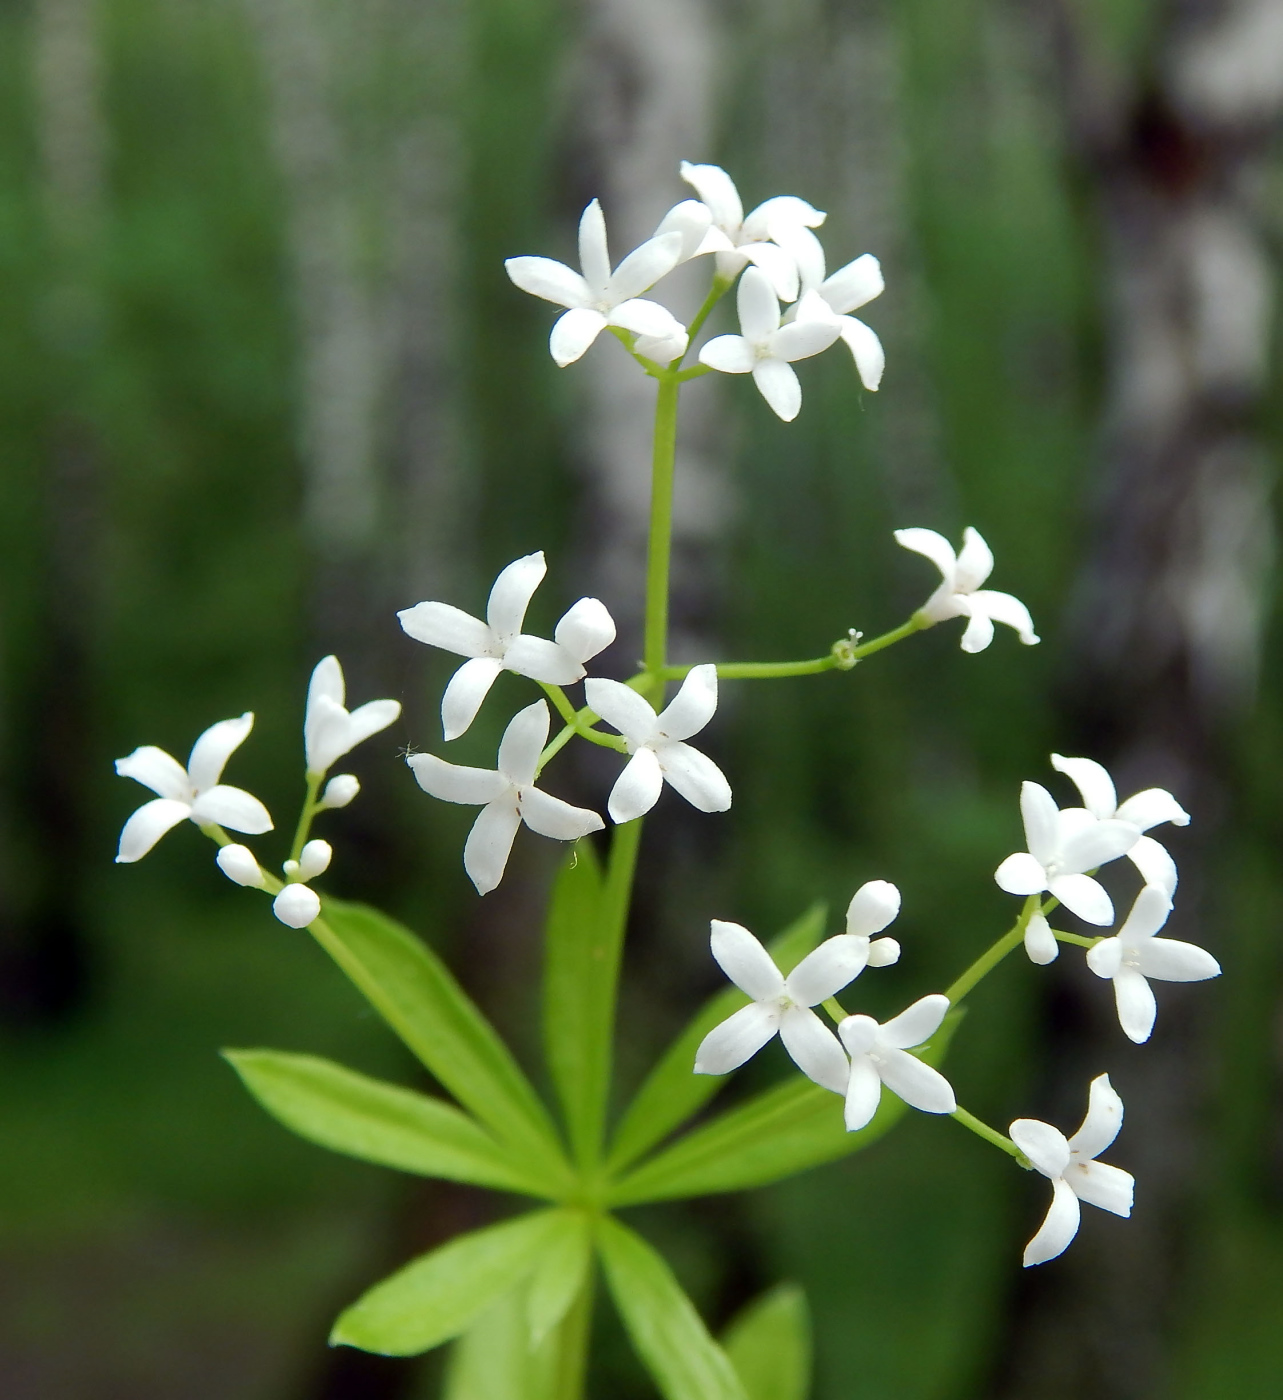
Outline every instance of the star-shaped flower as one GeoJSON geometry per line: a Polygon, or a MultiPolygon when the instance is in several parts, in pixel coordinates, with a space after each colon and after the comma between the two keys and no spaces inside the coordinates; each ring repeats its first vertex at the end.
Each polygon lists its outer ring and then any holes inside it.
{"type": "MultiPolygon", "coordinates": [[[[767,276],[754,266],[744,271],[736,292],[741,335],[721,335],[708,342],[700,352],[699,361],[712,369],[731,374],[751,373],[764,399],[783,421],[792,421],[801,409],[801,385],[791,363],[825,351],[839,337],[840,325],[821,301],[817,307],[799,306],[796,320],[782,326],[779,302],[767,276]]],[[[806,297],[818,299],[818,293],[808,293],[806,297]]]]}
{"type": "MultiPolygon", "coordinates": [[[[1156,788],[1145,789],[1119,804],[1114,784],[1107,770],[1097,762],[1086,758],[1063,757],[1053,753],[1051,760],[1053,767],[1070,778],[1081,793],[1085,809],[1098,819],[1117,819],[1129,822],[1142,834],[1154,826],[1166,822],[1182,826],[1189,824],[1190,816],[1167,790],[1156,788]]],[[[1161,886],[1169,896],[1174,894],[1178,879],[1175,864],[1166,848],[1152,838],[1143,834],[1128,853],[1128,858],[1140,872],[1146,884],[1161,886]]]]}
{"type": "Polygon", "coordinates": [[[254,835],[270,831],[274,825],[264,805],[246,791],[219,783],[227,759],[251,732],[254,715],[248,712],[238,718],[218,722],[203,733],[193,746],[186,769],[168,753],[154,746],[141,746],[128,756],[114,761],[117,774],[134,779],[159,795],[132,813],[121,833],[116,861],[129,864],[142,858],[168,830],[187,818],[198,825],[213,824],[254,835]]]}
{"type": "Polygon", "coordinates": [[[481,895],[493,890],[501,881],[517,830],[523,822],[537,833],[559,840],[573,841],[605,826],[598,814],[571,805],[534,787],[536,767],[548,736],[550,720],[546,703],[540,700],[520,711],[508,725],[499,748],[496,771],[451,764],[430,754],[410,755],[407,760],[420,786],[429,794],[449,802],[482,806],[464,848],[464,868],[481,895]]]}
{"type": "Polygon", "coordinates": [[[810,1079],[836,1093],[845,1093],[848,1075],[847,1059],[836,1037],[810,1008],[831,997],[857,977],[867,964],[867,941],[846,933],[824,941],[784,977],[763,945],[747,929],[735,923],[712,920],[711,945],[713,956],[731,981],[753,1001],[710,1031],[697,1050],[694,1072],[705,1074],[724,1074],[742,1065],[778,1032],[788,1054],[810,1079]]]}
{"type": "Polygon", "coordinates": [[[1010,1137],[1038,1171],[1053,1181],[1053,1202],[1040,1228],[1023,1253],[1025,1268],[1045,1262],[1062,1254],[1077,1233],[1080,1221],[1080,1200],[1126,1218],[1131,1214],[1135,1179],[1126,1171],[1094,1160],[1114,1141],[1122,1122],[1124,1105],[1105,1074],[1091,1082],[1087,1114],[1078,1132],[1068,1141],[1059,1130],[1037,1119],[1020,1119],[1010,1124],[1010,1137]]]}
{"type": "Polygon", "coordinates": [[[334,763],[360,743],[392,724],[400,716],[401,708],[399,701],[389,699],[370,701],[350,713],[345,707],[345,683],[342,668],[337,658],[331,655],[322,659],[312,673],[307,698],[304,727],[306,761],[308,774],[318,776],[325,774],[334,763]]]}
{"type": "Polygon", "coordinates": [[[862,321],[848,314],[877,297],[885,289],[879,261],[870,254],[864,254],[826,278],[823,249],[815,237],[806,230],[807,242],[789,240],[786,244],[798,260],[803,298],[793,312],[794,318],[835,319],[842,339],[850,350],[862,382],[869,391],[878,390],[885,366],[885,354],[877,334],[862,321]],[[806,297],[808,291],[816,291],[817,297],[806,297]]]}
{"type": "Polygon", "coordinates": [[[665,780],[700,811],[717,812],[729,809],[733,797],[728,782],[718,766],[704,754],[683,741],[705,728],[717,708],[717,667],[710,663],[691,668],[675,698],[659,715],[645,699],[629,686],[605,678],[589,678],[585,683],[585,696],[592,710],[621,733],[632,756],[614,785],[607,806],[613,822],[624,823],[645,814],[656,804],[665,780]]]}
{"type": "Polygon", "coordinates": [[[1155,937],[1170,915],[1172,903],[1164,888],[1148,885],[1138,896],[1128,918],[1115,936],[1103,939],[1087,950],[1086,961],[1095,975],[1113,981],[1118,1018],[1123,1031],[1134,1043],[1144,1043],[1150,1037],[1156,1017],[1156,999],[1147,979],[1186,982],[1204,980],[1220,975],[1221,969],[1216,959],[1202,948],[1183,941],[1155,937]]]}
{"type": "Polygon", "coordinates": [[[510,278],[520,289],[569,309],[555,322],[550,339],[551,355],[561,368],[579,359],[607,326],[616,326],[644,337],[685,337],[685,330],[665,307],[639,296],[675,267],[682,253],[683,237],[678,231],[651,238],[635,250],[612,272],[604,216],[596,198],[585,209],[579,225],[579,250],[582,273],[576,272],[561,262],[543,257],[527,256],[506,259],[505,266],[510,278]]]}
{"type": "Polygon", "coordinates": [[[947,540],[935,531],[915,527],[895,531],[895,537],[900,546],[928,557],[942,573],[942,583],[914,616],[925,627],[962,615],[970,619],[961,641],[962,650],[973,653],[984,650],[992,640],[995,620],[1016,629],[1023,645],[1039,643],[1027,608],[1019,600],[1003,592],[980,589],[995,565],[992,552],[977,531],[969,527],[964,531],[964,547],[957,556],[947,540]]]}
{"type": "Polygon", "coordinates": [[[948,998],[937,993],[922,998],[883,1025],[868,1015],[848,1015],[838,1026],[838,1035],[851,1058],[845,1103],[845,1124],[848,1131],[856,1131],[868,1125],[877,1109],[884,1084],[911,1106],[930,1113],[952,1113],[958,1108],[952,1087],[942,1074],[912,1054],[908,1048],[924,1044],[938,1029],[950,1005],[948,998]]]}
{"type": "Polygon", "coordinates": [[[454,674],[443,696],[441,711],[445,738],[450,741],[467,731],[498,674],[505,668],[543,683],[566,685],[584,678],[584,663],[615,640],[615,625],[604,605],[594,598],[582,598],[559,620],[552,642],[520,632],[531,597],[547,572],[542,550],[513,561],[499,573],[489,596],[485,623],[449,604],[433,601],[420,603],[397,614],[404,632],[416,640],[471,658],[454,674]]]}
{"type": "Polygon", "coordinates": [[[1010,855],[995,872],[995,880],[1005,892],[1025,896],[1046,891],[1086,922],[1099,926],[1108,926],[1115,917],[1111,900],[1099,882],[1085,873],[1126,854],[1139,836],[1133,825],[1117,820],[1098,821],[1082,809],[1059,810],[1050,793],[1039,784],[1027,781],[1022,784],[1020,802],[1028,852],[1010,855]]]}
{"type": "Polygon", "coordinates": [[[694,187],[711,214],[711,225],[695,253],[715,252],[718,274],[729,281],[750,261],[766,274],[778,295],[784,301],[793,301],[798,295],[798,272],[795,258],[782,244],[794,230],[820,227],[827,216],[796,196],[778,196],[761,203],[745,218],[741,199],[731,178],[720,166],[682,162],[680,168],[681,178],[694,187]]]}

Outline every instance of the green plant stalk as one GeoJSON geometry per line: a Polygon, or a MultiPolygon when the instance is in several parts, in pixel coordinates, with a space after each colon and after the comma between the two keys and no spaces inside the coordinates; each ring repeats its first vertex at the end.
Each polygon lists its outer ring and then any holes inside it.
{"type": "Polygon", "coordinates": [[[308,772],[306,776],[306,793],[290,852],[290,859],[298,862],[303,847],[309,837],[311,824],[320,807],[317,798],[324,775],[308,772]]]}
{"type": "Polygon", "coordinates": [[[961,1107],[957,1107],[950,1116],[978,1136],[1011,1156],[1023,1167],[1027,1170],[1031,1169],[1031,1164],[1025,1155],[1010,1138],[990,1127],[961,1107]]]}
{"type": "Polygon", "coordinates": [[[552,1400],[583,1400],[585,1393],[588,1354],[595,1292],[593,1271],[591,1267],[577,1296],[556,1330],[557,1353],[553,1377],[552,1400]]]}
{"type": "Polygon", "coordinates": [[[1042,911],[1038,895],[1029,895],[1017,922],[968,968],[961,975],[944,993],[954,1007],[1012,951],[1021,945],[1028,922],[1033,915],[1042,911]]]}
{"type": "Polygon", "coordinates": [[[675,376],[670,374],[659,380],[656,404],[652,461],[652,481],[646,583],[643,657],[645,670],[652,678],[650,687],[652,703],[661,701],[668,635],[669,596],[678,398],[681,386],[675,376]]]}

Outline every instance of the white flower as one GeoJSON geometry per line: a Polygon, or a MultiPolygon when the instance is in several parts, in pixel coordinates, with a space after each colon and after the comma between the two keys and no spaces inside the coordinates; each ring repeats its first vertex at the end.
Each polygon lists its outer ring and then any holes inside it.
{"type": "MultiPolygon", "coordinates": [[[[781,326],[779,302],[766,275],[755,268],[746,269],[736,292],[741,335],[722,335],[708,342],[700,352],[699,361],[717,371],[734,374],[751,373],[760,392],[774,412],[785,422],[795,419],[801,407],[801,385],[790,363],[823,352],[838,338],[840,326],[825,308],[811,316],[815,308],[800,306],[795,321],[781,326]]],[[[808,293],[807,298],[818,298],[818,294],[808,293]]]]}
{"type": "Polygon", "coordinates": [[[250,850],[242,844],[230,843],[221,847],[216,854],[216,863],[222,872],[236,884],[251,888],[261,888],[265,882],[264,873],[250,850]]]}
{"type": "Polygon", "coordinates": [[[309,926],[320,914],[320,901],[316,893],[303,883],[289,883],[284,886],[273,901],[273,911],[278,920],[293,928],[299,929],[309,926]]]}
{"type": "Polygon", "coordinates": [[[795,196],[781,196],[766,200],[745,217],[742,203],[734,182],[720,166],[682,162],[680,168],[681,178],[694,187],[711,214],[711,224],[695,253],[715,252],[718,275],[731,280],[749,261],[759,267],[769,278],[779,298],[791,302],[798,296],[798,273],[795,257],[781,243],[787,242],[794,230],[821,227],[827,215],[795,196]]]}
{"type": "Polygon", "coordinates": [[[165,833],[185,818],[200,824],[215,824],[250,834],[260,834],[272,830],[272,819],[261,802],[246,791],[219,783],[223,768],[232,752],[246,739],[253,725],[253,714],[248,712],[239,718],[220,721],[205,731],[193,746],[186,769],[166,752],[154,746],[141,746],[128,756],[114,761],[117,774],[134,779],[160,795],[133,812],[122,830],[116,862],[131,863],[141,859],[165,833]]]}
{"type": "Polygon", "coordinates": [[[930,1113],[953,1113],[957,1107],[953,1089],[941,1073],[908,1052],[910,1047],[922,1045],[939,1027],[951,1004],[947,997],[936,993],[922,998],[883,1025],[868,1015],[849,1015],[838,1025],[838,1033],[851,1059],[845,1102],[845,1124],[848,1131],[863,1129],[873,1117],[879,1103],[883,1083],[911,1106],[930,1113]]]}
{"type": "Polygon", "coordinates": [[[868,966],[881,967],[893,965],[900,958],[900,944],[893,938],[884,938],[871,941],[871,935],[887,927],[897,916],[900,909],[901,897],[896,886],[886,881],[876,880],[863,884],[851,899],[846,914],[846,933],[863,941],[868,966]]]}
{"type": "Polygon", "coordinates": [[[573,806],[534,787],[535,771],[549,732],[549,711],[542,699],[520,711],[508,725],[500,745],[496,771],[451,764],[429,754],[410,755],[407,761],[422,789],[445,801],[484,806],[469,834],[464,851],[464,868],[481,895],[493,890],[501,880],[517,830],[522,822],[538,833],[559,840],[575,840],[605,826],[598,814],[573,806]]]}
{"type": "Polygon", "coordinates": [[[710,1031],[698,1047],[693,1071],[703,1074],[724,1074],[742,1065],[778,1032],[787,1051],[799,1068],[816,1083],[838,1094],[845,1093],[848,1074],[847,1059],[836,1037],[810,1008],[834,995],[860,974],[867,962],[867,940],[845,934],[828,939],[810,953],[785,979],[763,945],[748,930],[733,922],[711,921],[711,945],[713,956],[731,981],[753,1001],[710,1031]]]}
{"type": "Polygon", "coordinates": [[[879,338],[869,326],[849,314],[881,294],[884,284],[879,262],[870,254],[864,254],[825,279],[824,251],[817,240],[805,230],[807,242],[799,244],[791,240],[786,243],[797,259],[801,276],[802,300],[791,314],[796,318],[834,319],[839,327],[839,335],[849,348],[863,384],[870,391],[878,390],[885,367],[885,354],[879,338]],[[814,298],[805,295],[809,290],[818,293],[814,298]]]}
{"type": "Polygon", "coordinates": [[[304,727],[307,770],[310,775],[321,776],[340,758],[360,743],[391,725],[400,716],[401,704],[391,699],[370,701],[350,713],[345,707],[345,683],[341,665],[334,655],[322,659],[312,673],[307,698],[304,727]]]}
{"type": "Polygon", "coordinates": [[[645,242],[611,272],[604,215],[596,198],[585,209],[579,225],[579,251],[582,274],[557,261],[542,257],[526,256],[506,259],[505,266],[510,278],[520,289],[569,309],[554,323],[549,346],[557,366],[563,367],[579,359],[608,325],[649,337],[685,336],[685,330],[666,308],[639,295],[674,268],[682,254],[683,238],[679,232],[666,233],[645,242]]]}
{"type": "Polygon", "coordinates": [[[289,881],[308,882],[326,871],[332,862],[333,850],[329,843],[323,840],[313,839],[304,844],[297,861],[291,859],[284,862],[283,871],[289,881]]]}
{"type": "Polygon", "coordinates": [[[360,792],[360,783],[354,774],[339,774],[329,780],[321,794],[318,805],[325,809],[336,809],[348,806],[360,792]]]}
{"type": "Polygon", "coordinates": [[[1216,959],[1202,948],[1183,941],[1154,937],[1170,915],[1172,902],[1164,889],[1148,885],[1138,896],[1128,918],[1115,936],[1103,939],[1087,950],[1086,961],[1096,975],[1113,981],[1117,1011],[1121,1027],[1132,1042],[1143,1043],[1150,1037],[1156,1017],[1156,999],[1147,979],[1183,982],[1204,980],[1220,975],[1221,969],[1216,959]]]}
{"type": "Polygon", "coordinates": [[[1040,913],[1034,913],[1027,922],[1023,940],[1026,952],[1032,962],[1038,965],[1047,965],[1057,958],[1059,951],[1059,944],[1046,918],[1040,913]]]}
{"type": "Polygon", "coordinates": [[[554,642],[520,633],[531,597],[547,572],[542,550],[515,560],[500,572],[490,592],[485,623],[449,604],[424,601],[397,614],[404,632],[416,640],[471,658],[454,674],[443,696],[441,711],[445,738],[450,741],[467,731],[499,672],[506,669],[544,683],[566,685],[584,678],[584,663],[615,640],[615,626],[607,610],[597,599],[581,598],[556,625],[554,642]]]}
{"type": "Polygon", "coordinates": [[[1102,927],[1113,922],[1113,906],[1103,887],[1086,872],[1126,854],[1139,836],[1134,825],[1116,820],[1098,821],[1083,809],[1058,809],[1050,793],[1038,784],[1027,781],[1022,784],[1020,802],[1028,852],[1010,855],[995,872],[995,880],[1005,892],[1025,896],[1046,891],[1087,922],[1102,927]]]}
{"type": "Polygon", "coordinates": [[[1087,1114],[1078,1132],[1068,1141],[1057,1129],[1039,1120],[1021,1119],[1010,1124],[1010,1137],[1036,1169],[1053,1182],[1053,1202],[1040,1228],[1024,1250],[1023,1263],[1026,1268],[1049,1260],[1061,1254],[1076,1235],[1080,1220],[1080,1200],[1128,1218],[1133,1204],[1134,1179],[1127,1171],[1093,1160],[1114,1141],[1122,1122],[1123,1106],[1107,1075],[1100,1075],[1091,1082],[1087,1114]]]}
{"type": "Polygon", "coordinates": [[[590,677],[585,683],[585,695],[592,710],[620,732],[632,757],[614,784],[607,807],[613,822],[623,823],[645,814],[656,804],[665,780],[701,812],[723,812],[731,807],[732,795],[727,779],[711,759],[683,741],[703,729],[712,718],[717,704],[717,667],[710,663],[691,668],[675,698],[660,714],[632,688],[612,680],[590,677]]]}
{"type": "Polygon", "coordinates": [[[970,618],[961,641],[962,650],[973,653],[984,650],[993,638],[993,622],[1001,622],[1017,630],[1022,644],[1031,645],[1040,642],[1025,604],[1007,593],[979,589],[991,572],[994,562],[990,549],[977,531],[969,527],[964,531],[964,547],[957,556],[947,540],[935,531],[916,527],[894,531],[895,537],[900,546],[925,556],[935,563],[942,575],[942,583],[914,616],[927,626],[959,616],[970,618]]]}
{"type": "MultiPolygon", "coordinates": [[[[1180,826],[1189,824],[1190,816],[1168,791],[1158,788],[1145,789],[1119,805],[1114,784],[1107,770],[1097,762],[1084,758],[1068,758],[1052,754],[1052,766],[1072,779],[1081,794],[1085,808],[1096,818],[1125,820],[1142,833],[1165,821],[1180,826]]],[[[1169,896],[1174,894],[1177,883],[1177,870],[1169,852],[1153,838],[1142,835],[1127,855],[1140,872],[1146,884],[1161,886],[1169,896]]]]}

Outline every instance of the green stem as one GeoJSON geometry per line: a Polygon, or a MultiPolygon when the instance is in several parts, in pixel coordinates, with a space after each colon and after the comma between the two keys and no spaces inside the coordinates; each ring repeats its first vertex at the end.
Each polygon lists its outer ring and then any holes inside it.
{"type": "Polygon", "coordinates": [[[858,660],[882,650],[912,635],[923,628],[923,624],[919,623],[916,614],[901,626],[868,641],[852,647],[850,656],[858,660]]]}
{"type": "Polygon", "coordinates": [[[306,776],[306,792],[290,853],[290,860],[298,861],[303,847],[310,833],[310,827],[316,813],[320,809],[317,798],[325,774],[316,774],[308,772],[306,776]]]}
{"type": "Polygon", "coordinates": [[[675,376],[671,375],[659,381],[656,407],[652,461],[652,483],[646,585],[644,641],[644,668],[653,678],[651,701],[661,701],[663,682],[660,676],[666,664],[669,606],[669,589],[678,398],[680,386],[675,376]]]}
{"type": "Polygon", "coordinates": [[[1014,1158],[1024,1169],[1030,1169],[1031,1165],[1024,1153],[1008,1137],[987,1125],[963,1108],[958,1107],[950,1116],[981,1138],[995,1146],[1014,1158]]]}
{"type": "Polygon", "coordinates": [[[557,1354],[551,1394],[555,1400],[584,1400],[594,1296],[594,1280],[591,1269],[577,1296],[557,1329],[556,1338],[557,1354]]]}
{"type": "Polygon", "coordinates": [[[608,747],[623,753],[629,752],[622,736],[603,733],[593,728],[601,719],[587,706],[577,711],[560,686],[540,682],[542,687],[552,700],[566,724],[569,733],[564,731],[548,744],[541,755],[538,771],[542,771],[544,764],[576,733],[599,746],[608,747]]]}
{"type": "MultiPolygon", "coordinates": [[[[704,302],[688,328],[688,351],[711,312],[733,283],[734,279],[715,275],[711,288],[704,302]]],[[[685,377],[694,377],[694,370],[685,372],[685,377]]],[[[699,367],[702,371],[706,372],[706,367],[699,367]]],[[[678,366],[682,363],[679,359],[678,366]]]]}
{"type": "MultiPolygon", "coordinates": [[[[816,674],[840,667],[840,661],[835,655],[831,654],[824,657],[796,662],[728,663],[717,663],[717,674],[720,679],[765,679],[816,674]]],[[[689,665],[664,667],[660,675],[666,680],[681,679],[693,668],[689,665]]]]}
{"type": "Polygon", "coordinates": [[[1057,941],[1090,949],[1102,940],[1103,935],[1094,937],[1053,930],[1053,934],[1057,941]]]}
{"type": "Polygon", "coordinates": [[[954,1007],[995,967],[1011,952],[1022,943],[1026,927],[1030,918],[1039,911],[1040,901],[1038,895],[1032,895],[1027,898],[1021,914],[1012,928],[1000,938],[965,971],[944,993],[954,1007]]]}
{"type": "Polygon", "coordinates": [[[848,1014],[834,996],[824,1001],[823,1006],[834,1022],[838,1024],[847,1017],[848,1014]]]}

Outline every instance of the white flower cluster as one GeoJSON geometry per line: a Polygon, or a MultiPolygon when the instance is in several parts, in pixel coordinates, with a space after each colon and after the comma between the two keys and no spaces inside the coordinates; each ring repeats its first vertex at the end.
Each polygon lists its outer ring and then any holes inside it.
{"type": "Polygon", "coordinates": [[[814,231],[827,216],[797,196],[779,196],[766,200],[746,216],[735,183],[719,166],[681,162],[680,175],[700,196],[677,204],[662,219],[654,235],[612,269],[604,217],[597,199],[586,206],[579,225],[579,271],[545,257],[526,256],[507,259],[505,266],[516,287],[565,308],[550,336],[551,357],[562,368],[580,358],[607,327],[621,331],[633,353],[661,368],[683,358],[690,346],[687,328],[670,310],[643,295],[678,265],[704,255],[715,255],[719,291],[738,279],[737,304],[740,333],[716,336],[701,347],[699,364],[727,374],[751,374],[764,399],[781,419],[791,422],[801,409],[801,388],[793,363],[824,351],[840,339],[847,344],[864,387],[877,391],[885,363],[877,334],[850,313],[880,295],[884,284],[877,259],[866,253],[828,276],[824,251],[814,231]]]}

